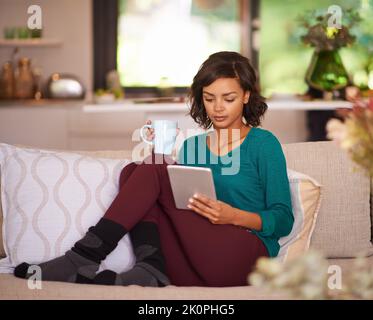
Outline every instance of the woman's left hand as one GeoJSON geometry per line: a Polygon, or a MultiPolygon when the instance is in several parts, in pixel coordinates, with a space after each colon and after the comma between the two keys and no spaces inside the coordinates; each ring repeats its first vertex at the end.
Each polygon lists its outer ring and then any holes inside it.
{"type": "Polygon", "coordinates": [[[211,223],[216,224],[234,224],[233,222],[235,215],[235,208],[228,204],[224,202],[217,200],[213,200],[204,195],[200,194],[196,194],[191,198],[189,199],[189,203],[188,207],[192,210],[210,220],[211,223]]]}

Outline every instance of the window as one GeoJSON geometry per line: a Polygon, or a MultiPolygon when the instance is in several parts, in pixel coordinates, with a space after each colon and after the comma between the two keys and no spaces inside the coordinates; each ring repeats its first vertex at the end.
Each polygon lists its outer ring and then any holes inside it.
{"type": "Polygon", "coordinates": [[[232,0],[119,0],[118,38],[117,51],[117,66],[122,86],[127,87],[158,87],[164,85],[172,87],[188,87],[202,62],[212,53],[217,51],[226,50],[242,52],[242,4],[246,1],[232,0]]]}

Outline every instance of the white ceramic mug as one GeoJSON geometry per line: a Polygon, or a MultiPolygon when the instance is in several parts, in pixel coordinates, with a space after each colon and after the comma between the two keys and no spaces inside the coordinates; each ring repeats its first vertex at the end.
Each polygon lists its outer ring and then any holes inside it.
{"type": "Polygon", "coordinates": [[[140,135],[143,141],[151,145],[154,145],[154,153],[159,153],[168,155],[172,154],[172,151],[176,140],[177,132],[177,121],[171,120],[153,120],[151,125],[144,125],[140,130],[140,135]],[[153,128],[155,136],[152,141],[147,140],[143,130],[147,128],[153,128]]]}

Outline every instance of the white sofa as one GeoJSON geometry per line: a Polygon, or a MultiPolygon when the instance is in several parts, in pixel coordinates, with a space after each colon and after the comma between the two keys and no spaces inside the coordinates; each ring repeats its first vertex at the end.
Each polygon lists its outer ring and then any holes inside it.
{"type": "MultiPolygon", "coordinates": [[[[373,215],[371,208],[372,185],[370,179],[359,172],[352,172],[352,163],[344,152],[333,142],[308,142],[283,145],[288,167],[307,174],[314,178],[323,185],[323,196],[320,210],[314,231],[311,240],[310,247],[322,251],[328,258],[329,264],[335,264],[340,266],[343,272],[348,272],[352,267],[356,254],[362,251],[367,252],[369,264],[373,265],[372,224],[373,215]]],[[[287,297],[275,292],[268,293],[251,286],[214,288],[202,287],[182,287],[170,286],[163,288],[145,288],[137,286],[124,287],[87,285],[56,282],[44,282],[41,290],[28,288],[26,280],[19,279],[10,274],[0,274],[0,299],[147,299],[239,299],[282,299],[287,297]]],[[[88,155],[112,158],[123,158],[123,153],[119,151],[98,151],[96,152],[80,152],[88,155]]]]}

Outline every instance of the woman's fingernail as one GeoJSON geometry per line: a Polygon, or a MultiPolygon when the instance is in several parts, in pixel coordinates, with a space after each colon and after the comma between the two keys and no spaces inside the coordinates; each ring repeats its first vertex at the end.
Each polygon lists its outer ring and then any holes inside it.
{"type": "Polygon", "coordinates": [[[194,200],[191,198],[189,200],[190,203],[193,203],[194,200]]]}
{"type": "Polygon", "coordinates": [[[192,206],[191,205],[187,205],[188,208],[192,208],[192,206]]]}

